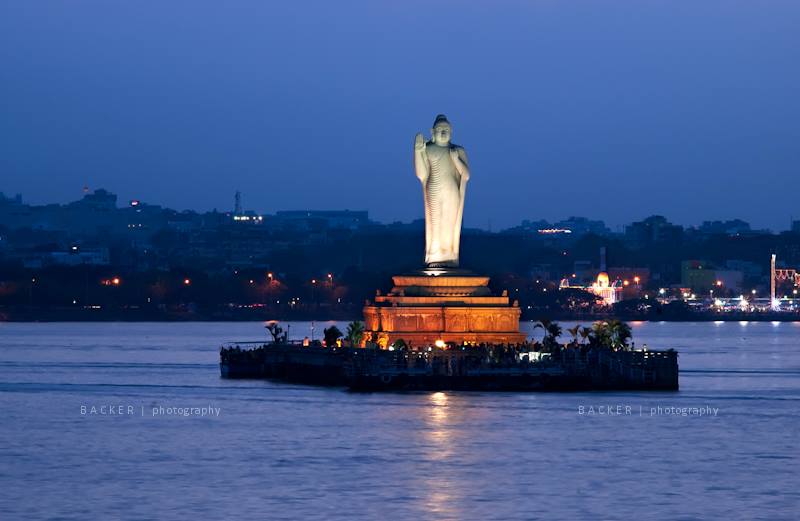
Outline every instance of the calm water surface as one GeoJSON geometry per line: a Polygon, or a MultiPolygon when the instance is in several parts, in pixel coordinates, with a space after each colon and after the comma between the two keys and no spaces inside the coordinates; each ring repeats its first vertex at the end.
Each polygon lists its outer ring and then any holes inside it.
{"type": "MultiPolygon", "coordinates": [[[[447,519],[798,519],[800,515],[800,420],[800,324],[746,323],[635,323],[635,343],[680,350],[681,391],[672,393],[581,393],[559,394],[469,393],[355,394],[340,390],[252,381],[227,381],[219,378],[218,349],[221,342],[264,338],[261,323],[220,323],[0,324],[0,519],[249,519],[447,519]],[[153,416],[153,409],[218,407],[220,416],[153,416]],[[716,416],[650,414],[658,407],[717,408],[716,416]],[[133,414],[83,415],[81,409],[111,405],[132,408],[133,414]],[[630,415],[579,414],[604,405],[631,407],[630,415]]],[[[309,334],[309,323],[293,323],[293,336],[309,334]]],[[[317,323],[317,334],[330,323],[317,323]]]]}

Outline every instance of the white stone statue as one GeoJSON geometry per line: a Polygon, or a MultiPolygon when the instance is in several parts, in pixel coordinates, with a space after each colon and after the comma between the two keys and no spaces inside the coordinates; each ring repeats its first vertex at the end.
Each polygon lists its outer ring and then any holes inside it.
{"type": "Polygon", "coordinates": [[[426,232],[426,243],[425,262],[427,267],[432,268],[458,267],[459,259],[459,246],[466,184],[470,176],[466,153],[463,148],[450,142],[452,129],[445,115],[437,115],[433,127],[431,140],[426,142],[422,134],[418,133],[415,138],[414,153],[414,163],[416,175],[422,183],[424,197],[426,232]]]}

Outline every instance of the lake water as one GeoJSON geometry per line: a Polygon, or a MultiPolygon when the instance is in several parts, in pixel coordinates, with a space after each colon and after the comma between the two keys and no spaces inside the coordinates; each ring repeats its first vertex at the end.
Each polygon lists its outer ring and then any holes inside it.
{"type": "MultiPolygon", "coordinates": [[[[680,391],[656,393],[465,393],[354,394],[346,391],[257,381],[227,381],[219,378],[218,349],[223,341],[265,338],[262,323],[194,323],[20,324],[0,323],[0,518],[5,519],[424,519],[798,519],[800,515],[800,323],[637,323],[632,326],[637,347],[646,342],[651,349],[674,348],[680,352],[680,391]],[[90,414],[93,408],[113,406],[119,414],[90,414]]],[[[310,335],[308,322],[292,324],[292,336],[310,335]]],[[[317,335],[331,323],[317,323],[317,335]]]]}

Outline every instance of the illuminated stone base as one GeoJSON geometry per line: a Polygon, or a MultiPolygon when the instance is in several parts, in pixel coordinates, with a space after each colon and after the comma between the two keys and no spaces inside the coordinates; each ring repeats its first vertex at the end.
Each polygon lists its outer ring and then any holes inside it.
{"type": "Polygon", "coordinates": [[[376,294],[374,303],[368,301],[363,311],[367,336],[384,346],[400,339],[415,346],[432,345],[437,340],[460,343],[516,343],[524,341],[526,337],[519,330],[520,309],[517,302],[510,304],[506,291],[500,296],[492,294],[488,286],[489,277],[479,276],[465,270],[449,269],[426,269],[415,273],[393,277],[394,287],[387,295],[376,294]]]}

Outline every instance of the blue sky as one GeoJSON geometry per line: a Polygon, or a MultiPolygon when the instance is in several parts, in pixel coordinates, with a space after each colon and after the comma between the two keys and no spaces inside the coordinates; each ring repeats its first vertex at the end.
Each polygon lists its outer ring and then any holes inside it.
{"type": "Polygon", "coordinates": [[[790,216],[800,219],[797,186],[800,170],[800,2],[690,1],[404,1],[178,2],[86,1],[64,2],[5,0],[0,7],[0,190],[36,203],[76,200],[84,185],[177,208],[230,209],[235,191],[242,190],[244,206],[264,213],[284,209],[366,209],[379,221],[408,220],[422,216],[421,188],[413,173],[411,155],[414,133],[428,130],[437,112],[447,114],[454,126],[454,141],[466,147],[472,166],[464,219],[467,226],[500,228],[527,218],[556,220],[573,214],[603,219],[614,226],[658,212],[684,225],[711,219],[742,217],[758,227],[787,228],[790,216]]]}

